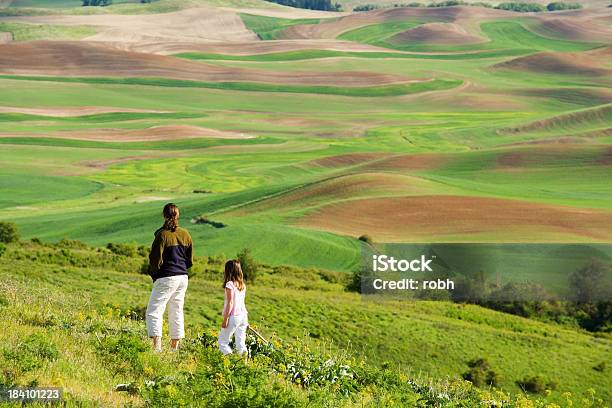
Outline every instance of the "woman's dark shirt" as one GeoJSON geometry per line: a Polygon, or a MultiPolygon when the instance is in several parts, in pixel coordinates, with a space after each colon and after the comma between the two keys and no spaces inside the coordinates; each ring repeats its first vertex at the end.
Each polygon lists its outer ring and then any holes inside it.
{"type": "Polygon", "coordinates": [[[162,228],[156,231],[149,258],[149,273],[154,281],[160,278],[179,275],[186,275],[188,270],[193,264],[193,260],[192,239],[187,230],[177,227],[175,231],[162,228]]]}

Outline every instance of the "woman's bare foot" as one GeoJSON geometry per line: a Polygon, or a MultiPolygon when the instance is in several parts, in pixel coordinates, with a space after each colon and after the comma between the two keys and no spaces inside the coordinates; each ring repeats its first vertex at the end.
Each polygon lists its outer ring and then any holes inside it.
{"type": "Polygon", "coordinates": [[[152,341],[152,346],[154,351],[156,352],[160,352],[162,351],[161,342],[161,337],[157,336],[153,336],[155,337],[151,337],[152,341]]]}

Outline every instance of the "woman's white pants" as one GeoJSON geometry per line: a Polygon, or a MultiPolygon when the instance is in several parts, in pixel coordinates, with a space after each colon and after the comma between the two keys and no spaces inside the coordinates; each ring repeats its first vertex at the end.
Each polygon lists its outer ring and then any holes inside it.
{"type": "Polygon", "coordinates": [[[185,295],[188,285],[188,275],[173,276],[160,278],[154,282],[149,301],[146,313],[146,321],[148,336],[153,337],[162,336],[163,315],[167,305],[168,307],[169,334],[171,339],[180,339],[184,338],[184,321],[183,308],[185,295]]]}
{"type": "Polygon", "coordinates": [[[247,351],[246,344],[246,333],[248,326],[248,321],[247,314],[243,314],[241,315],[234,315],[230,316],[227,327],[220,330],[218,337],[218,344],[221,352],[226,355],[232,353],[232,350],[229,344],[233,335],[235,338],[235,344],[237,353],[242,354],[247,351]]]}

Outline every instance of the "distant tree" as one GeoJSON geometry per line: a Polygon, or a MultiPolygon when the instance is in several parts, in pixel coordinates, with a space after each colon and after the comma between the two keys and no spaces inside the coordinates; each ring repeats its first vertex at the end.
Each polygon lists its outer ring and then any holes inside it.
{"type": "Polygon", "coordinates": [[[542,12],[546,9],[541,5],[536,3],[514,2],[507,2],[498,4],[495,8],[497,9],[513,11],[518,12],[542,12]]]}
{"type": "Polygon", "coordinates": [[[463,1],[459,0],[445,0],[447,1],[435,2],[429,3],[427,7],[449,7],[463,5],[467,4],[463,1]]]}
{"type": "Polygon", "coordinates": [[[598,260],[592,260],[589,264],[577,270],[570,277],[570,287],[573,291],[574,300],[579,303],[592,303],[606,299],[610,291],[608,280],[609,274],[609,268],[602,262],[598,260]]]}
{"type": "Polygon", "coordinates": [[[582,5],[578,3],[553,2],[551,2],[546,7],[547,10],[550,11],[569,10],[572,9],[581,9],[582,5]]]}
{"type": "Polygon", "coordinates": [[[356,12],[362,12],[374,10],[379,8],[379,6],[378,5],[370,4],[362,4],[364,5],[359,5],[353,8],[353,11],[356,12]]]}
{"type": "Polygon", "coordinates": [[[373,239],[370,236],[366,234],[365,234],[358,237],[358,240],[370,245],[373,245],[374,243],[373,239]]]}
{"type": "Polygon", "coordinates": [[[372,284],[375,278],[374,273],[370,268],[364,266],[359,269],[354,271],[350,279],[345,288],[347,291],[360,293],[363,294],[370,294],[375,292],[374,288],[372,284]]]}
{"type": "Polygon", "coordinates": [[[309,9],[315,10],[332,11],[342,11],[342,6],[338,3],[332,3],[331,0],[266,0],[266,1],[275,3],[291,7],[309,9]]]}
{"type": "Polygon", "coordinates": [[[473,303],[480,303],[487,295],[487,288],[486,275],[482,270],[474,273],[464,275],[455,279],[455,288],[452,294],[452,300],[456,302],[473,303]]]}
{"type": "Polygon", "coordinates": [[[252,282],[256,280],[257,275],[258,271],[258,266],[251,253],[251,249],[245,248],[237,254],[237,258],[241,265],[245,280],[252,282]]]}
{"type": "Polygon", "coordinates": [[[82,2],[82,6],[99,6],[103,7],[108,6],[112,4],[112,0],[83,0],[82,2]]]}
{"type": "Polygon", "coordinates": [[[10,243],[19,241],[19,235],[17,227],[15,223],[11,222],[0,222],[0,243],[10,243]]]}

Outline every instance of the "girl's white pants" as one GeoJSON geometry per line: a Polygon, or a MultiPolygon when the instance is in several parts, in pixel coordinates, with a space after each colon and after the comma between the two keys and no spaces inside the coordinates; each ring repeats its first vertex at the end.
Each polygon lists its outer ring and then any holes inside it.
{"type": "Polygon", "coordinates": [[[234,315],[230,316],[227,327],[220,330],[218,337],[219,350],[225,355],[233,353],[229,344],[233,335],[235,337],[235,343],[237,354],[244,354],[247,350],[245,342],[246,340],[246,333],[248,325],[248,318],[246,313],[241,315],[234,315]]]}
{"type": "Polygon", "coordinates": [[[173,276],[160,278],[154,282],[149,301],[146,313],[146,324],[149,337],[162,336],[163,315],[167,305],[168,307],[169,332],[171,339],[180,339],[184,338],[184,321],[183,308],[185,295],[188,285],[188,275],[173,276]]]}

